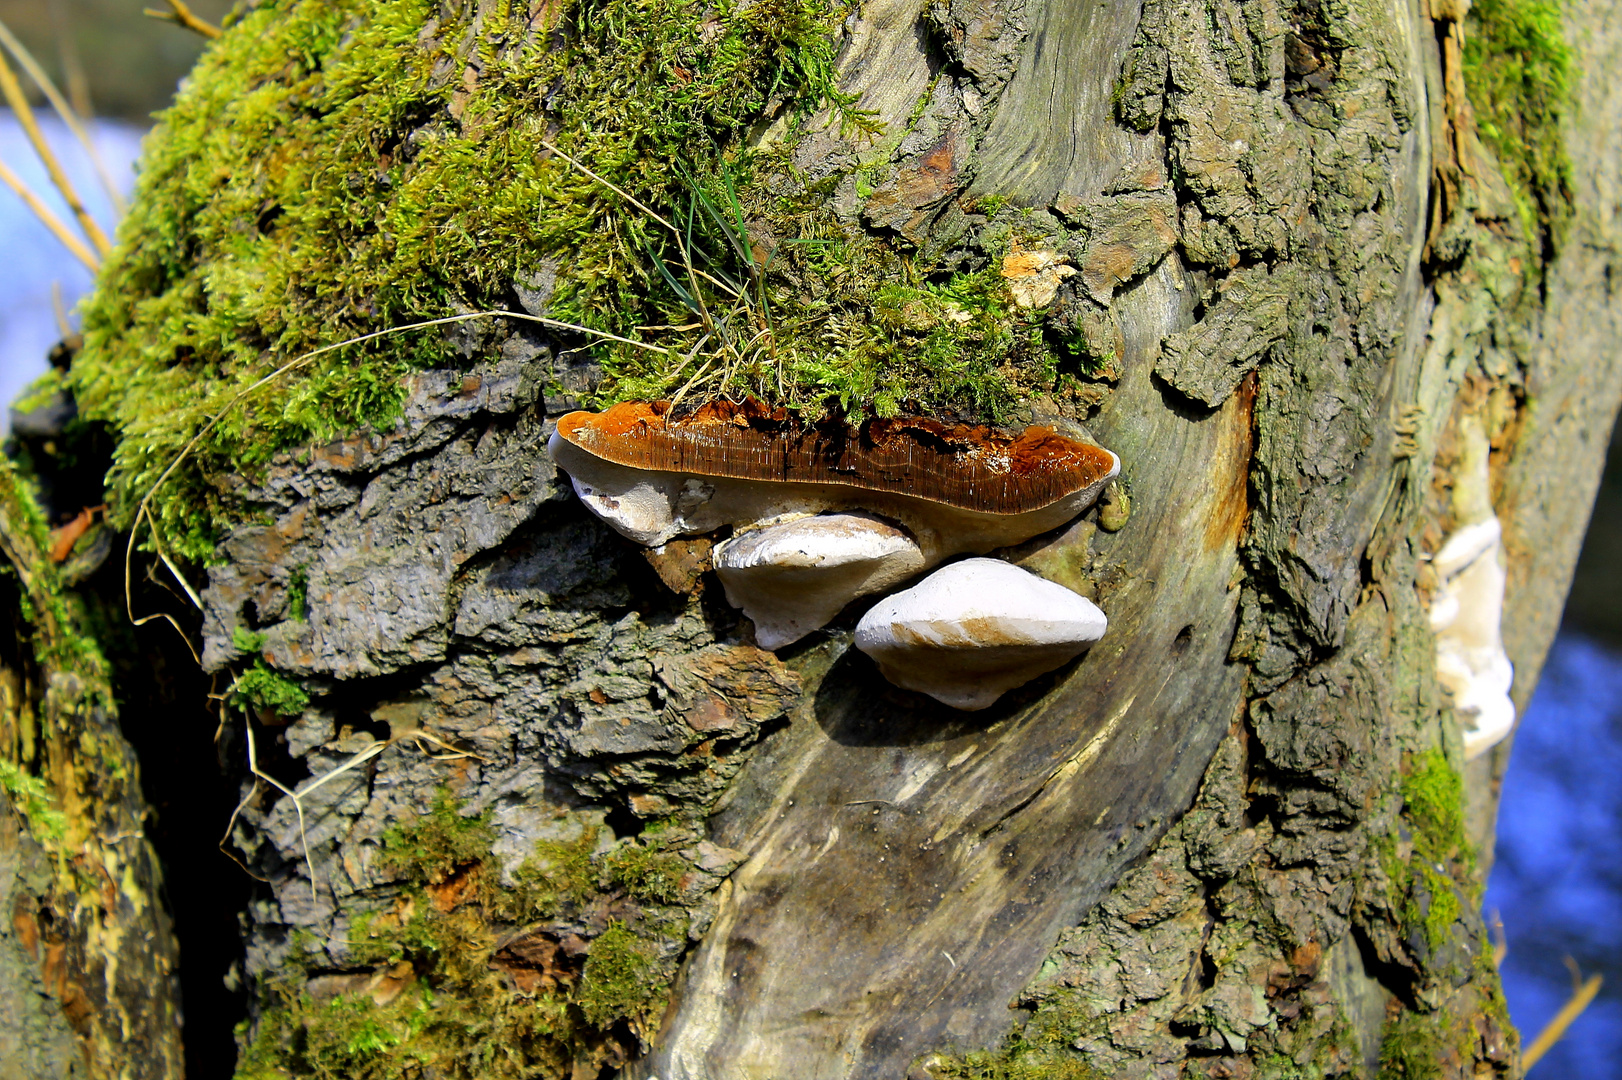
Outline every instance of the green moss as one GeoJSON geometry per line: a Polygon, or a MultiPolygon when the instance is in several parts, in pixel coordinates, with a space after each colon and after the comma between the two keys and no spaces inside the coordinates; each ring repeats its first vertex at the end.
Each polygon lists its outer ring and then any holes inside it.
{"type": "Polygon", "coordinates": [[[0,758],[0,790],[4,790],[13,804],[30,823],[32,834],[37,838],[59,842],[65,834],[67,823],[65,816],[52,799],[49,789],[42,779],[24,771],[18,765],[0,758]]]}
{"type": "Polygon", "coordinates": [[[368,993],[349,993],[319,1001],[297,989],[298,980],[286,980],[266,996],[253,1037],[241,1051],[236,1076],[241,1080],[285,1080],[288,1076],[338,1080],[418,1080],[425,1075],[452,1078],[568,1077],[571,1051],[567,1041],[577,1024],[567,1005],[550,998],[512,998],[500,1010],[475,1011],[463,995],[436,993],[426,981],[416,980],[391,1001],[379,1006],[368,993]]]}
{"type": "Polygon", "coordinates": [[[1406,835],[1412,851],[1404,860],[1398,835],[1375,839],[1376,853],[1390,885],[1390,907],[1399,912],[1408,928],[1420,931],[1431,957],[1437,956],[1465,912],[1463,895],[1478,903],[1481,885],[1476,876],[1476,857],[1465,831],[1463,782],[1441,751],[1433,749],[1410,760],[1407,773],[1402,778],[1403,816],[1409,826],[1406,835]]]}
{"type": "Polygon", "coordinates": [[[899,261],[888,248],[874,241],[843,236],[830,244],[798,248],[785,258],[784,277],[806,284],[806,299],[779,326],[775,358],[762,358],[755,368],[739,370],[748,389],[818,411],[828,404],[849,415],[893,416],[904,411],[948,411],[997,420],[1020,396],[1018,370],[1033,371],[1038,381],[1052,382],[1050,357],[1040,337],[1039,318],[1016,313],[1000,277],[993,270],[945,275],[939,282],[899,261]]]}
{"type": "Polygon", "coordinates": [[[242,1080],[289,1076],[359,1080],[531,1078],[578,1075],[634,1049],[664,1006],[687,924],[662,909],[627,907],[616,879],[631,867],[656,865],[594,856],[599,830],[586,819],[571,840],[544,841],[517,874],[515,887],[502,887],[486,863],[493,838],[488,815],[469,815],[442,789],[428,812],[386,830],[379,862],[404,876],[409,886],[393,907],[356,917],[347,936],[350,963],[395,982],[399,992],[374,996],[374,987],[323,999],[312,998],[306,961],[295,959],[280,975],[263,983],[260,1016],[251,1033],[243,1029],[242,1080]],[[557,920],[576,924],[589,908],[613,900],[624,914],[591,939],[584,965],[558,955],[546,978],[525,990],[502,973],[497,945],[515,932],[557,920]]]}
{"type": "MultiPolygon", "coordinates": [[[[84,416],[108,424],[117,439],[107,501],[119,526],[178,460],[152,504],[154,528],[171,553],[206,560],[220,531],[252,514],[206,478],[223,472],[252,473],[277,451],[397,417],[406,370],[448,361],[443,327],[393,333],[414,322],[512,306],[514,283],[555,276],[548,314],[576,326],[642,340],[647,349],[564,332],[569,344],[593,347],[607,374],[597,404],[633,398],[753,393],[803,410],[888,415],[908,408],[998,420],[1030,386],[1052,384],[1058,361],[1033,316],[1014,311],[994,269],[965,272],[835,221],[825,207],[833,176],[808,189],[790,167],[790,149],[811,110],[827,106],[842,128],[873,126],[833,85],[838,28],[850,0],[773,0],[717,6],[695,0],[568,0],[532,27],[526,4],[440,5],[423,0],[268,0],[249,11],[209,50],[147,143],[136,201],[84,316],[86,342],[70,377],[84,416]],[[789,133],[768,151],[750,149],[745,135],[786,113],[789,133]],[[585,169],[679,225],[680,239],[585,169]],[[316,357],[310,351],[383,332],[316,357]],[[580,168],[541,145],[550,137],[580,168]]],[[[492,352],[508,328],[487,320],[463,337],[492,352]]]]}
{"type": "Polygon", "coordinates": [[[248,11],[205,55],[146,146],[138,195],[84,317],[86,343],[72,374],[85,415],[111,423],[120,439],[110,483],[120,523],[211,416],[220,421],[199,444],[156,513],[165,536],[186,555],[202,557],[228,508],[197,479],[213,470],[251,468],[277,449],[396,416],[403,370],[444,359],[438,331],[387,337],[321,357],[227,410],[240,391],[309,349],[461,310],[506,307],[513,284],[550,257],[566,264],[552,305],[560,317],[592,326],[624,329],[641,323],[651,281],[651,223],[601,185],[545,153],[540,143],[550,125],[563,148],[646,201],[668,207],[683,161],[708,176],[737,154],[740,137],[772,102],[795,112],[830,101],[850,121],[850,103],[833,92],[834,29],[846,13],[841,0],[775,0],[717,8],[692,0],[581,0],[563,5],[555,25],[530,26],[527,4],[485,5],[476,27],[465,9],[415,0],[273,0],[248,11]]]}
{"type": "Polygon", "coordinates": [[[1430,954],[1434,957],[1446,941],[1464,911],[1456,887],[1450,878],[1439,872],[1428,862],[1417,860],[1414,865],[1419,880],[1422,884],[1426,900],[1422,909],[1412,894],[1405,916],[1410,923],[1421,926],[1430,954]]]}
{"type": "Polygon", "coordinates": [[[653,954],[647,943],[616,920],[600,935],[592,941],[576,1000],[589,1022],[603,1028],[624,1019],[647,1022],[668,997],[669,983],[656,969],[653,954]]]}
{"type": "Polygon", "coordinates": [[[406,875],[421,884],[441,882],[458,870],[479,863],[489,855],[495,837],[489,812],[471,816],[465,814],[447,787],[436,790],[429,812],[395,824],[385,830],[381,863],[386,868],[406,875]]]}
{"type": "Polygon", "coordinates": [[[1463,781],[1441,750],[1432,749],[1411,763],[1402,783],[1405,815],[1414,827],[1413,839],[1415,854],[1430,863],[1444,863],[1458,859],[1472,873],[1475,866],[1475,852],[1466,835],[1463,781]]]}
{"type": "Polygon", "coordinates": [[[309,694],[296,682],[277,672],[262,660],[255,660],[252,666],[238,675],[227,692],[227,700],[238,709],[252,708],[286,717],[297,717],[309,704],[309,694]]]}
{"type": "Polygon", "coordinates": [[[1571,165],[1562,140],[1561,124],[1573,108],[1572,96],[1577,73],[1572,49],[1564,37],[1560,0],[1477,0],[1471,7],[1464,45],[1465,78],[1482,137],[1497,155],[1519,204],[1528,233],[1556,240],[1570,212],[1571,165]]]}
{"type": "Polygon", "coordinates": [[[362,1069],[410,1037],[409,1026],[389,1022],[368,998],[358,995],[343,995],[321,1004],[310,1006],[304,1032],[305,1052],[310,1059],[330,1065],[340,1077],[362,1069]]]}
{"type": "Polygon", "coordinates": [[[677,854],[632,841],[618,846],[604,856],[604,868],[610,881],[638,899],[668,904],[680,899],[682,878],[690,872],[688,864],[677,854]]]}
{"type": "Polygon", "coordinates": [[[0,515],[7,520],[11,543],[24,546],[14,554],[26,572],[20,575],[17,596],[19,615],[33,627],[32,644],[36,660],[43,666],[60,668],[83,676],[92,688],[89,703],[112,709],[115,703],[102,697],[108,670],[105,657],[95,638],[85,630],[68,600],[59,571],[46,555],[50,549],[49,528],[32,483],[5,455],[0,453],[0,515]]]}
{"type": "MultiPolygon", "coordinates": [[[[261,657],[255,659],[250,667],[238,675],[226,692],[227,703],[240,710],[253,709],[272,713],[285,717],[296,717],[309,705],[309,695],[297,682],[279,673],[261,657]]],[[[266,638],[263,633],[251,632],[240,626],[232,630],[232,643],[238,650],[256,655],[263,648],[266,638]]]]}
{"type": "Polygon", "coordinates": [[[1084,1056],[1072,1049],[1073,1044],[1097,1023],[1081,996],[1065,989],[1040,1002],[1029,1020],[1006,1039],[1003,1046],[994,1051],[977,1050],[958,1055],[937,1054],[928,1059],[929,1074],[942,1080],[1102,1080],[1102,1075],[1086,1063],[1084,1056]]]}
{"type": "Polygon", "coordinates": [[[290,618],[296,622],[305,622],[307,614],[309,574],[307,566],[299,566],[291,572],[287,589],[287,603],[290,618]]]}
{"type": "Polygon", "coordinates": [[[61,371],[53,367],[30,383],[16,400],[10,403],[10,408],[21,414],[27,414],[52,402],[55,397],[63,388],[63,379],[61,371]]]}
{"type": "Polygon", "coordinates": [[[1445,1049],[1440,1017],[1402,1012],[1386,1024],[1382,1032],[1378,1080],[1439,1080],[1444,1074],[1440,1063],[1445,1049]]]}

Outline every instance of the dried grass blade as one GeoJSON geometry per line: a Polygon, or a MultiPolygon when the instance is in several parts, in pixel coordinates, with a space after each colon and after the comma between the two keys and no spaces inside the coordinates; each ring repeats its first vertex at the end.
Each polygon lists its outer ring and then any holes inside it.
{"type": "Polygon", "coordinates": [[[1572,1022],[1576,1020],[1594,999],[1603,983],[1599,973],[1591,976],[1574,990],[1573,995],[1553,1018],[1548,1022],[1529,1047],[1524,1050],[1522,1056],[1522,1072],[1528,1071],[1562,1038],[1572,1022]]]}
{"type": "Polygon", "coordinates": [[[0,180],[13,190],[60,242],[94,274],[99,269],[99,261],[91,251],[60,218],[55,215],[18,175],[0,161],[0,180]]]}
{"type": "Polygon", "coordinates": [[[95,143],[84,126],[81,118],[33,56],[0,19],[0,42],[40,89],[58,115],[83,147],[118,218],[122,218],[126,209],[125,201],[95,143]]]}
{"type": "Polygon", "coordinates": [[[112,249],[105,234],[90,215],[78,193],[66,175],[38,125],[36,118],[9,63],[0,55],[0,89],[53,183],[76,218],[83,233],[100,257],[105,257],[112,249]]]}
{"type": "Polygon", "coordinates": [[[167,12],[149,8],[143,10],[143,15],[163,21],[169,21],[211,40],[221,37],[222,30],[193,13],[183,0],[167,0],[171,10],[167,12]]]}

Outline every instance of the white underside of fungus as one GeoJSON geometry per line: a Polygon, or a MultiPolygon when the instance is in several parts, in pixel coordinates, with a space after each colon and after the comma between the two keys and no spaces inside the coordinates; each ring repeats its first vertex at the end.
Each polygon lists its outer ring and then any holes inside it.
{"type": "Polygon", "coordinates": [[[1509,734],[1515,722],[1515,707],[1509,695],[1513,680],[1513,668],[1504,650],[1500,634],[1505,583],[1500,526],[1496,516],[1456,530],[1432,562],[1441,583],[1433,599],[1429,623],[1435,636],[1438,680],[1452,693],[1455,711],[1461,720],[1466,759],[1476,758],[1509,734]]]}
{"type": "Polygon", "coordinates": [[[856,631],[856,647],[873,658],[887,679],[900,687],[922,692],[954,708],[971,711],[989,707],[1006,692],[1068,662],[1102,637],[1108,624],[1104,614],[1092,602],[1070,590],[998,559],[973,558],[945,566],[915,586],[880,601],[861,619],[856,631]]]}
{"type": "Polygon", "coordinates": [[[1506,737],[1514,727],[1516,713],[1510,694],[1514,673],[1501,641],[1501,628],[1506,576],[1501,527],[1490,502],[1489,441],[1478,420],[1467,416],[1459,427],[1461,459],[1454,476],[1453,514],[1461,523],[1431,560],[1439,585],[1432,599],[1430,626],[1435,636],[1437,677],[1453,698],[1455,713],[1460,719],[1466,759],[1475,758],[1506,737]]]}
{"type": "Polygon", "coordinates": [[[716,547],[713,563],[730,602],[755,622],[757,644],[766,649],[782,648],[830,622],[853,598],[886,590],[925,568],[924,553],[905,531],[872,515],[835,513],[804,518],[742,533],[716,547]]]}

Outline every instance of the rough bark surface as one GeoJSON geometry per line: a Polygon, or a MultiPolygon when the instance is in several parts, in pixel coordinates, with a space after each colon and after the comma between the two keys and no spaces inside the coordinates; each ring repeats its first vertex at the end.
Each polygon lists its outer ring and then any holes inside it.
{"type": "Polygon", "coordinates": [[[17,573],[0,584],[0,607],[8,616],[0,643],[0,891],[5,918],[0,927],[0,1061],[7,1075],[158,1080],[182,1075],[176,942],[160,892],[162,876],[144,825],[148,812],[133,751],[121,733],[107,666],[87,631],[83,612],[66,603],[57,570],[46,554],[44,524],[9,462],[0,462],[0,549],[17,573]]]}
{"type": "MultiPolygon", "coordinates": [[[[1487,431],[1510,577],[1504,633],[1524,705],[1556,623],[1622,386],[1615,278],[1622,104],[1601,73],[1622,65],[1617,14],[1600,4],[1572,13],[1583,100],[1572,131],[1574,224],[1544,264],[1469,122],[1446,13],[1403,1],[874,0],[846,22],[840,84],[897,137],[876,142],[828,125],[792,145],[793,164],[843,222],[970,267],[995,257],[992,236],[1055,249],[1070,265],[1048,318],[1103,357],[1078,403],[1031,402],[1029,417],[1079,419],[1124,461],[1131,519],[1085,520],[1004,555],[1099,602],[1111,630],[1088,655],[973,715],[892,688],[850,644],[850,618],[780,654],[763,651],[705,573],[702,540],[648,554],[588,516],[544,452],[549,427],[595,376],[542,336],[478,323],[447,336],[445,367],[413,375],[404,416],[390,429],[358,433],[223,483],[260,516],[225,539],[202,594],[204,667],[284,687],[247,705],[229,748],[255,754],[232,842],[263,886],[245,915],[246,981],[258,992],[254,1052],[306,1060],[336,1016],[358,1024],[459,964],[458,1039],[500,1043],[501,1073],[680,1080],[988,1075],[1161,1076],[1512,1076],[1517,1056],[1477,907],[1506,747],[1466,767],[1457,722],[1434,676],[1428,558],[1455,524],[1449,500],[1462,422],[1487,431]],[[629,927],[642,935],[627,954],[644,996],[609,1003],[606,972],[629,927]],[[502,1024],[566,991],[545,1040],[502,1024]]],[[[16,993],[0,999],[40,1062],[68,1054],[61,1016],[16,993]]],[[[13,897],[43,896],[46,846],[30,823],[0,835],[0,857],[19,866],[13,897]]],[[[391,1077],[387,1045],[358,1052],[352,1029],[333,1059],[391,1077]]],[[[0,961],[37,963],[22,921],[0,961]]],[[[156,871],[135,858],[133,896],[153,897],[156,871]]],[[[63,702],[57,711],[101,730],[111,716],[63,702]]],[[[110,987],[89,1014],[98,1025],[120,1005],[110,987]]]]}

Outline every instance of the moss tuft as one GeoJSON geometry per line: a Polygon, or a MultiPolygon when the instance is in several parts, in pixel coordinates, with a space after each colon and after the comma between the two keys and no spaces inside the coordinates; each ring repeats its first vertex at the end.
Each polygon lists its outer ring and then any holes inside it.
{"type": "Polygon", "coordinates": [[[294,959],[276,976],[263,981],[260,1014],[251,1031],[244,1030],[240,1078],[298,1077],[385,1080],[438,1076],[460,1080],[598,1075],[606,1064],[617,1066],[638,1048],[664,1006],[689,926],[680,907],[656,905],[653,895],[668,893],[675,877],[670,846],[694,839],[690,829],[652,827],[645,854],[624,854],[637,840],[595,856],[601,829],[588,818],[557,823],[570,838],[541,842],[507,887],[486,863],[494,837],[488,814],[470,815],[442,788],[428,812],[386,830],[378,864],[407,883],[392,907],[357,917],[349,926],[346,989],[333,997],[330,971],[306,969],[307,959],[294,959]]]}
{"type": "Polygon", "coordinates": [[[385,830],[381,863],[384,868],[409,877],[421,885],[444,881],[458,870],[477,864],[488,857],[495,838],[490,812],[471,816],[463,814],[457,801],[446,786],[436,790],[429,813],[394,824],[385,830]]]}
{"type": "Polygon", "coordinates": [[[1471,872],[1475,866],[1475,853],[1465,831],[1464,791],[1462,778],[1440,750],[1432,749],[1415,761],[1403,779],[1402,790],[1406,816],[1414,827],[1415,854],[1428,862],[1443,863],[1458,860],[1471,872]]]}
{"type": "Polygon", "coordinates": [[[691,871],[689,865],[678,854],[635,842],[618,845],[604,856],[603,863],[608,879],[637,899],[668,904],[680,899],[683,878],[691,871]]]}
{"type": "Polygon", "coordinates": [[[252,666],[237,676],[227,692],[227,701],[240,711],[251,708],[285,717],[296,717],[309,705],[309,695],[298,683],[277,672],[262,660],[255,660],[252,666]]]}
{"type": "Polygon", "coordinates": [[[1464,49],[1465,77],[1481,135],[1497,155],[1517,200],[1529,235],[1541,234],[1556,242],[1570,211],[1571,166],[1560,131],[1562,120],[1570,114],[1576,73],[1573,50],[1564,37],[1560,0],[1477,0],[1471,8],[1464,49]]]}
{"type": "Polygon", "coordinates": [[[653,953],[646,942],[617,920],[592,941],[576,1000],[588,1022],[602,1028],[626,1019],[645,1024],[662,1007],[668,994],[669,983],[657,970],[653,953]]]}
{"type": "Polygon", "coordinates": [[[1071,1048],[1096,1022],[1079,994],[1065,990],[1042,1000],[1028,1021],[1005,1040],[1003,1046],[993,1051],[977,1050],[958,1055],[936,1054],[926,1060],[928,1074],[941,1080],[1102,1080],[1102,1074],[1087,1064],[1085,1057],[1071,1048]]]}
{"type": "Polygon", "coordinates": [[[1439,1080],[1444,1075],[1440,1062],[1445,1051],[1440,1017],[1406,1012],[1400,1013],[1386,1024],[1382,1034],[1378,1080],[1439,1080]]]}
{"type": "Polygon", "coordinates": [[[908,246],[835,219],[825,205],[843,173],[807,186],[791,165],[791,150],[813,110],[846,129],[873,125],[833,84],[840,27],[852,0],[770,0],[717,7],[697,0],[568,0],[532,18],[524,5],[334,0],[266,0],[245,13],[207,53],[147,142],[136,201],[84,315],[85,343],[68,378],[84,416],[107,425],[116,439],[108,496],[115,524],[127,528],[140,501],[197,440],[151,503],[155,531],[172,554],[206,561],[220,533],[253,514],[210,476],[253,473],[279,451],[397,418],[407,370],[493,354],[517,324],[464,323],[448,346],[443,327],[395,332],[422,321],[527,304],[584,331],[557,331],[565,346],[593,349],[606,375],[595,400],[753,393],[803,410],[888,415],[907,409],[1000,420],[1024,392],[1053,389],[1064,348],[1045,342],[1038,315],[1016,311],[996,270],[934,263],[908,246]],[[769,123],[787,134],[764,150],[749,137],[769,123]],[[592,337],[592,332],[636,338],[644,347],[592,337]],[[677,240],[654,214],[680,225],[677,240]]]}
{"type": "Polygon", "coordinates": [[[307,566],[301,566],[294,569],[290,575],[286,594],[289,616],[293,621],[301,623],[307,621],[309,573],[307,566]]]}
{"type": "Polygon", "coordinates": [[[395,417],[401,404],[401,372],[445,358],[437,331],[391,336],[328,354],[227,411],[241,390],[311,348],[468,309],[507,308],[515,284],[548,263],[564,265],[551,303],[558,317],[605,329],[635,327],[648,308],[650,223],[609,191],[542,149],[548,129],[568,152],[650,203],[669,206],[679,162],[713,174],[767,110],[800,113],[820,102],[854,117],[831,83],[842,0],[776,0],[717,8],[691,0],[575,0],[532,21],[525,5],[437,5],[424,0],[268,0],[244,14],[205,55],[145,147],[138,195],[84,316],[85,344],[71,375],[81,409],[118,431],[111,497],[120,524],[209,417],[220,418],[196,449],[156,511],[164,536],[187,557],[204,558],[228,508],[199,478],[214,471],[251,469],[281,448],[395,417]]]}
{"type": "Polygon", "coordinates": [[[1390,885],[1392,910],[1400,911],[1408,932],[1421,935],[1430,958],[1438,957],[1464,914],[1465,896],[1478,903],[1481,885],[1477,878],[1475,852],[1465,831],[1463,778],[1455,771],[1442,751],[1433,749],[1410,760],[1402,781],[1403,815],[1409,827],[1406,834],[1411,853],[1404,860],[1399,836],[1393,835],[1376,840],[1375,849],[1390,885]]]}
{"type": "Polygon", "coordinates": [[[0,789],[6,793],[15,807],[29,822],[33,836],[59,842],[66,835],[67,817],[55,803],[48,787],[42,779],[27,772],[11,761],[0,759],[0,789]]]}

